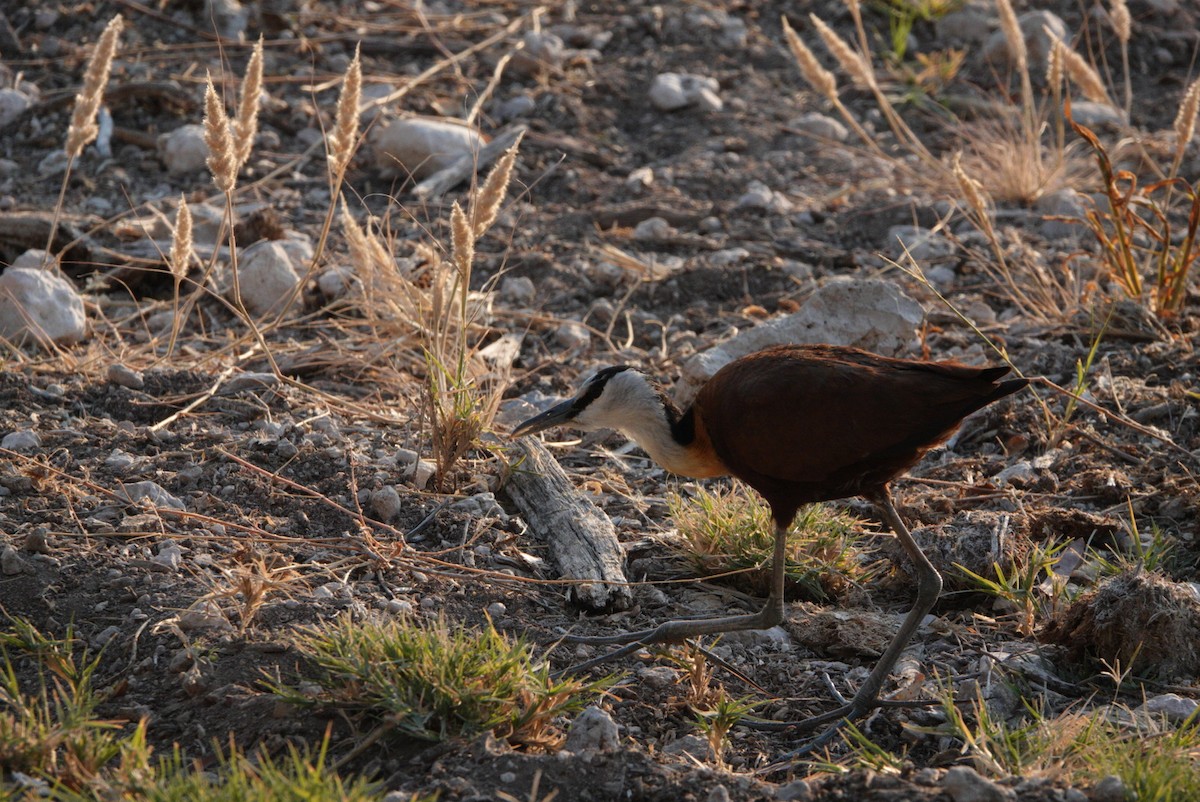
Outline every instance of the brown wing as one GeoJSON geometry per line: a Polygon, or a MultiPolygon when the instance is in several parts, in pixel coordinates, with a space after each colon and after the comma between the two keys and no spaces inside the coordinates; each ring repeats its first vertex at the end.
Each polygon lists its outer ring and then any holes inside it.
{"type": "Polygon", "coordinates": [[[947,363],[929,363],[884,358],[854,349],[825,346],[781,346],[742,358],[721,369],[702,389],[696,401],[717,455],[738,475],[768,495],[762,483],[816,485],[827,483],[844,485],[847,476],[867,477],[882,472],[877,484],[906,469],[929,447],[948,436],[964,416],[1008,392],[999,392],[995,380],[1007,371],[1003,368],[977,368],[947,363]]]}

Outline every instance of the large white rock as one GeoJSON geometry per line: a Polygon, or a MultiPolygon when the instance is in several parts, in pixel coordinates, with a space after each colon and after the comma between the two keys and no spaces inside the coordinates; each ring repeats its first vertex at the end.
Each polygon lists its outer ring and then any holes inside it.
{"type": "Polygon", "coordinates": [[[22,341],[31,337],[41,342],[69,344],[81,341],[86,333],[86,318],[83,301],[73,284],[54,269],[19,265],[36,260],[36,252],[26,252],[17,262],[0,273],[0,337],[16,341],[22,341]]]}
{"type": "MultiPolygon", "coordinates": [[[[1056,39],[1069,42],[1068,30],[1064,20],[1050,11],[1036,10],[1021,14],[1018,18],[1018,24],[1022,35],[1025,40],[1028,65],[1031,71],[1043,72],[1047,64],[1049,53],[1056,39]]],[[[1012,60],[1003,31],[996,31],[983,45],[983,56],[986,60],[1007,63],[1012,60]]]]}
{"type": "Polygon", "coordinates": [[[31,104],[31,99],[24,93],[16,89],[6,88],[0,90],[0,127],[4,127],[21,115],[31,104]]]}
{"type": "Polygon", "coordinates": [[[718,94],[719,86],[718,80],[705,76],[667,72],[657,75],[653,81],[649,90],[649,100],[657,108],[666,112],[698,104],[710,111],[720,111],[723,104],[718,94]]]}
{"type": "Polygon", "coordinates": [[[280,241],[263,241],[247,249],[239,258],[239,280],[242,302],[250,313],[257,316],[281,311],[284,303],[301,281],[285,246],[280,241]]]}
{"type": "Polygon", "coordinates": [[[842,279],[831,282],[818,289],[799,311],[743,331],[719,345],[693,357],[684,364],[681,379],[676,391],[676,400],[685,405],[691,401],[700,386],[723,366],[737,358],[779,344],[828,344],[853,346],[884,355],[897,355],[909,350],[915,339],[915,331],[924,318],[924,308],[892,282],[881,279],[842,279]]]}
{"type": "Polygon", "coordinates": [[[182,175],[205,170],[209,150],[204,138],[204,127],[197,124],[187,124],[159,136],[156,143],[159,157],[163,164],[171,175],[182,175]]]}
{"type": "Polygon", "coordinates": [[[484,136],[474,128],[454,121],[425,117],[408,117],[391,122],[382,128],[372,139],[377,167],[386,175],[409,175],[418,179],[426,177],[452,164],[460,157],[476,153],[487,143],[484,136]]]}

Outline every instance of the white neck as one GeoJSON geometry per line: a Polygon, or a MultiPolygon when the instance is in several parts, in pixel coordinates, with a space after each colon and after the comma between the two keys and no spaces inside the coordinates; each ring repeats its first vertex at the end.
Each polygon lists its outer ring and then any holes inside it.
{"type": "Polygon", "coordinates": [[[668,414],[657,392],[643,374],[630,370],[612,376],[602,394],[575,419],[575,424],[588,429],[610,428],[618,431],[635,441],[657,464],[674,473],[694,477],[704,477],[716,475],[711,467],[701,463],[687,446],[680,444],[674,439],[668,414]]]}

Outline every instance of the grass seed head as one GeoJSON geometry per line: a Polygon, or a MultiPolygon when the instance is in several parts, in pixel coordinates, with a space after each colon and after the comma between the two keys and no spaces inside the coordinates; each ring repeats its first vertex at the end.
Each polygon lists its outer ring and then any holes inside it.
{"type": "Polygon", "coordinates": [[[1065,72],[1088,100],[1102,104],[1113,105],[1103,81],[1094,68],[1075,51],[1061,42],[1056,40],[1054,47],[1059,53],[1065,72]]]}
{"type": "Polygon", "coordinates": [[[505,198],[522,135],[505,152],[485,179],[472,206],[473,232],[475,238],[482,236],[494,222],[505,198]]]}
{"type": "Polygon", "coordinates": [[[251,54],[241,86],[237,116],[233,128],[235,135],[235,151],[238,168],[244,165],[249,158],[258,129],[258,117],[263,87],[263,40],[261,36],[251,54]]]}
{"type": "Polygon", "coordinates": [[[69,157],[77,157],[86,146],[95,139],[99,131],[96,120],[117,48],[119,36],[124,26],[123,18],[119,14],[110,20],[102,34],[87,65],[82,89],[76,96],[71,122],[68,131],[66,150],[69,157]]]}
{"type": "Polygon", "coordinates": [[[1126,4],[1126,0],[1112,0],[1109,16],[1115,33],[1122,44],[1126,44],[1130,41],[1132,25],[1131,15],[1126,4]]]}
{"type": "Polygon", "coordinates": [[[358,134],[358,123],[362,84],[361,61],[357,46],[355,56],[347,67],[337,105],[334,129],[328,138],[329,150],[329,160],[335,175],[343,173],[353,154],[358,134]]]}
{"type": "Polygon", "coordinates": [[[1047,56],[1046,82],[1048,87],[1052,92],[1056,92],[1061,88],[1064,70],[1061,50],[1064,46],[1060,40],[1054,39],[1047,56]]]}
{"type": "Polygon", "coordinates": [[[452,260],[458,269],[463,293],[467,292],[474,252],[474,243],[473,228],[469,225],[466,215],[456,201],[451,208],[452,260]]]}
{"type": "Polygon", "coordinates": [[[1000,19],[1001,29],[1005,38],[1009,52],[1019,71],[1025,71],[1028,61],[1026,41],[1022,32],[1016,15],[1009,0],[997,0],[996,4],[1000,19]]]}
{"type": "Polygon", "coordinates": [[[1177,138],[1176,147],[1177,153],[1181,154],[1194,137],[1197,114],[1200,109],[1200,78],[1196,78],[1189,86],[1185,93],[1173,125],[1177,138]]]}
{"type": "Polygon", "coordinates": [[[193,245],[193,221],[191,212],[185,198],[181,195],[175,221],[170,261],[170,268],[177,281],[185,277],[188,271],[194,250],[193,245]]]}
{"type": "Polygon", "coordinates": [[[207,80],[205,101],[204,136],[209,152],[207,163],[217,188],[223,192],[231,192],[235,184],[238,165],[233,137],[230,128],[230,122],[223,103],[217,94],[210,76],[207,80]]]}
{"type": "Polygon", "coordinates": [[[837,99],[837,84],[834,75],[823,67],[812,52],[789,25],[785,16],[782,20],[784,33],[790,50],[805,80],[820,94],[829,99],[837,99]]]}
{"type": "Polygon", "coordinates": [[[874,86],[874,74],[869,65],[858,52],[857,52],[822,20],[814,14],[810,14],[810,18],[819,35],[827,48],[854,82],[862,87],[870,88],[874,86]]]}

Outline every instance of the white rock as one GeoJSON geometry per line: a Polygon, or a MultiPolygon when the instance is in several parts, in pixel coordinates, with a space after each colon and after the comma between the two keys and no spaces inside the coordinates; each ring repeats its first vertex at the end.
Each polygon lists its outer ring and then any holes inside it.
{"type": "Polygon", "coordinates": [[[1113,131],[1122,131],[1126,124],[1126,119],[1123,111],[1109,104],[1083,100],[1073,101],[1071,107],[1072,117],[1078,123],[1094,131],[1107,129],[1113,131]]]}
{"type": "MultiPolygon", "coordinates": [[[[1025,40],[1029,67],[1031,71],[1039,70],[1044,72],[1054,39],[1068,41],[1067,27],[1063,20],[1052,12],[1039,10],[1023,13],[1018,18],[1018,24],[1025,40]]],[[[985,59],[1004,63],[1008,63],[1011,57],[1003,31],[997,31],[989,37],[983,46],[983,55],[985,59]]]]}
{"type": "MultiPolygon", "coordinates": [[[[42,342],[69,344],[81,341],[87,331],[83,300],[71,282],[53,269],[41,269],[34,267],[21,267],[14,264],[0,273],[0,337],[17,341],[30,337],[42,342]]],[[[31,252],[27,252],[21,258],[28,257],[31,252]]]]}
{"type": "Polygon", "coordinates": [[[501,298],[510,303],[520,306],[527,306],[533,303],[536,296],[536,288],[531,278],[522,276],[509,276],[501,280],[499,291],[501,298]]]}
{"type": "Polygon", "coordinates": [[[503,123],[515,119],[527,117],[533,113],[537,108],[535,99],[527,94],[520,94],[498,104],[493,111],[494,116],[503,123]]]}
{"type": "Polygon", "coordinates": [[[490,517],[502,521],[508,521],[508,515],[498,503],[493,492],[484,492],[458,500],[450,505],[450,509],[464,512],[474,517],[490,517]]]}
{"type": "Polygon", "coordinates": [[[643,220],[636,225],[633,234],[634,239],[640,241],[652,241],[665,239],[674,235],[675,231],[668,221],[661,217],[653,216],[643,220]]]}
{"type": "Polygon", "coordinates": [[[558,35],[547,31],[531,31],[526,32],[523,37],[524,48],[516,53],[512,61],[515,70],[528,74],[534,74],[561,67],[564,57],[564,42],[558,35]]]}
{"type": "Polygon", "coordinates": [[[262,241],[246,250],[239,259],[239,276],[242,301],[251,314],[258,315],[278,312],[301,280],[285,247],[278,241],[262,241]]]}
{"type": "Polygon", "coordinates": [[[691,74],[669,73],[661,73],[654,79],[649,90],[649,97],[652,104],[657,108],[664,111],[670,111],[701,103],[702,99],[707,109],[715,101],[718,111],[721,104],[718,94],[719,82],[712,78],[691,74]]]}
{"type": "Polygon", "coordinates": [[[1005,802],[1016,799],[1016,794],[1012,789],[1001,786],[981,776],[973,769],[967,766],[955,766],[948,770],[942,782],[942,790],[950,796],[954,802],[1005,802]]]}
{"type": "Polygon", "coordinates": [[[1164,716],[1173,723],[1181,723],[1193,715],[1200,704],[1194,699],[1183,697],[1174,693],[1158,695],[1149,699],[1138,709],[1151,714],[1164,716]]]}
{"type": "Polygon", "coordinates": [[[384,175],[410,175],[419,180],[448,166],[463,156],[476,153],[487,143],[485,139],[475,128],[450,120],[425,117],[411,117],[393,121],[382,128],[372,141],[376,165],[384,175]]]}
{"type": "Polygon", "coordinates": [[[685,363],[676,395],[677,402],[687,405],[702,384],[724,365],[736,358],[776,344],[812,344],[823,343],[854,346],[885,355],[895,355],[911,349],[916,331],[924,317],[924,309],[892,282],[881,279],[839,279],[828,283],[816,291],[799,311],[741,332],[732,339],[693,357],[685,363]]]}
{"type": "Polygon", "coordinates": [[[30,98],[21,91],[10,88],[0,89],[0,128],[4,127],[21,115],[31,104],[30,98]]]}
{"type": "Polygon", "coordinates": [[[31,452],[41,447],[41,439],[36,431],[29,430],[13,431],[4,436],[0,443],[0,448],[21,453],[31,452]]]}
{"type": "Polygon", "coordinates": [[[1108,775],[1100,780],[1090,791],[1089,796],[1091,802],[1126,802],[1130,797],[1127,787],[1121,777],[1114,775],[1108,775]]]}
{"type": "Polygon", "coordinates": [[[1045,216],[1039,226],[1042,235],[1049,240],[1079,240],[1085,231],[1085,227],[1079,223],[1070,222],[1070,220],[1083,220],[1085,213],[1085,196],[1076,190],[1067,188],[1043,195],[1035,203],[1035,210],[1045,216]],[[1047,219],[1052,217],[1070,218],[1069,220],[1047,219]]]}
{"type": "Polygon", "coordinates": [[[579,714],[571,725],[563,748],[578,756],[584,757],[614,751],[620,748],[620,742],[618,725],[608,712],[596,706],[590,706],[579,714]]]}
{"type": "Polygon", "coordinates": [[[151,562],[164,568],[174,570],[178,568],[182,561],[183,555],[183,551],[181,547],[172,541],[168,541],[160,546],[158,553],[151,558],[151,562]]]}
{"type": "Polygon", "coordinates": [[[577,321],[564,321],[553,334],[555,343],[570,352],[577,352],[587,348],[590,344],[591,335],[586,326],[577,321]]]}
{"type": "Polygon", "coordinates": [[[946,258],[954,254],[955,248],[954,244],[940,233],[919,226],[907,225],[898,225],[889,228],[884,249],[888,256],[902,264],[909,256],[923,266],[927,262],[946,258]]]}
{"type": "Polygon", "coordinates": [[[813,797],[812,787],[808,781],[801,779],[781,785],[775,792],[774,799],[780,802],[806,802],[813,797]]]}
{"type": "Polygon", "coordinates": [[[390,485],[370,492],[370,505],[372,512],[378,520],[389,524],[398,516],[402,508],[402,501],[396,488],[390,485]]]}
{"type": "Polygon", "coordinates": [[[232,626],[221,612],[220,608],[212,599],[198,602],[178,615],[176,622],[183,631],[190,631],[215,628],[226,630],[232,629],[232,626]]]}
{"type": "Polygon", "coordinates": [[[275,240],[287,254],[293,265],[299,274],[305,273],[313,258],[314,248],[312,241],[306,235],[290,230],[282,239],[275,240]]]}
{"type": "Polygon", "coordinates": [[[250,392],[259,392],[276,387],[280,383],[277,374],[265,372],[243,372],[227,380],[218,390],[218,396],[232,396],[250,392]]]}
{"type": "Polygon", "coordinates": [[[10,545],[5,545],[2,551],[0,551],[0,571],[5,575],[14,575],[22,573],[24,569],[24,562],[14,547],[10,545]]]}
{"type": "Polygon", "coordinates": [[[186,509],[184,502],[167,491],[155,482],[149,480],[130,483],[123,483],[122,488],[125,496],[130,502],[135,503],[145,501],[154,506],[182,510],[186,509]]]}
{"type": "Polygon", "coordinates": [[[215,22],[217,30],[221,37],[237,41],[244,39],[250,12],[237,0],[208,0],[205,5],[203,20],[215,22]]]}
{"type": "Polygon", "coordinates": [[[356,287],[361,286],[353,268],[347,265],[335,265],[322,272],[317,279],[317,285],[320,292],[326,299],[333,300],[347,296],[356,287]]]}
{"type": "Polygon", "coordinates": [[[196,124],[187,124],[159,136],[157,140],[157,151],[160,160],[170,175],[182,175],[199,172],[205,169],[209,150],[204,138],[203,126],[196,124]]]}
{"type": "Polygon", "coordinates": [[[959,9],[946,14],[935,21],[934,26],[939,40],[946,40],[960,44],[969,44],[977,46],[987,39],[992,31],[994,20],[994,9],[991,0],[969,0],[959,9]]]}
{"type": "Polygon", "coordinates": [[[737,200],[736,209],[759,209],[777,213],[785,213],[791,210],[792,204],[785,196],[771,189],[760,181],[751,181],[746,192],[737,200]]]}
{"type": "Polygon", "coordinates": [[[810,112],[793,119],[788,123],[789,127],[803,132],[817,138],[830,141],[843,142],[849,138],[849,131],[843,123],[827,115],[814,112],[810,112]]]}
{"type": "Polygon", "coordinates": [[[123,364],[119,363],[111,363],[106,372],[106,376],[109,381],[120,386],[136,390],[144,388],[144,377],[142,373],[123,364]]]}
{"type": "Polygon", "coordinates": [[[725,267],[741,263],[750,258],[750,252],[746,248],[738,247],[718,251],[712,254],[709,262],[716,267],[725,267]]]}
{"type": "Polygon", "coordinates": [[[706,762],[715,758],[710,742],[706,739],[697,735],[685,735],[666,745],[663,749],[664,754],[688,758],[689,764],[693,761],[706,762]]]}

